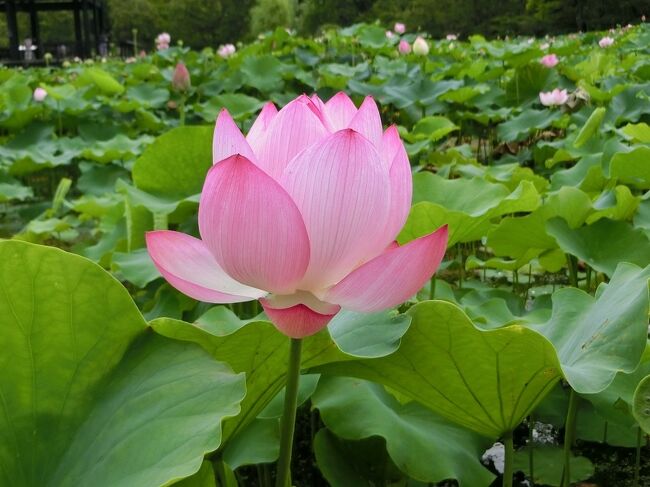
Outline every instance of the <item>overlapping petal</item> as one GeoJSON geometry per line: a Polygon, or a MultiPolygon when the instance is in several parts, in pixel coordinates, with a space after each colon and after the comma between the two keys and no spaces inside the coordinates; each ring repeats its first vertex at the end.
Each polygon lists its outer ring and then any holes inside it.
{"type": "Polygon", "coordinates": [[[348,127],[353,118],[356,114],[358,110],[348,95],[343,92],[339,92],[327,101],[324,105],[324,111],[332,131],[337,131],[348,127]]]}
{"type": "Polygon", "coordinates": [[[254,151],[259,150],[264,139],[266,132],[272,121],[278,113],[278,110],[272,102],[268,102],[264,106],[262,110],[251,127],[246,137],[248,143],[254,151]]]}
{"type": "Polygon", "coordinates": [[[388,240],[394,240],[404,225],[408,216],[411,207],[412,199],[412,175],[410,163],[406,151],[395,126],[391,126],[385,131],[382,141],[382,152],[392,156],[389,173],[390,184],[391,190],[390,194],[391,202],[390,211],[386,225],[386,231],[385,235],[388,240]]]}
{"type": "Polygon", "coordinates": [[[327,301],[355,311],[372,312],[392,307],[408,299],[418,291],[436,271],[442,260],[446,247],[448,235],[447,228],[445,225],[432,234],[414,240],[403,246],[389,250],[356,269],[328,291],[324,298],[327,301]]]}
{"type": "Polygon", "coordinates": [[[218,116],[215,126],[213,141],[213,165],[233,155],[240,154],[245,157],[254,162],[256,159],[252,149],[243,135],[226,109],[222,109],[218,116]]]}
{"type": "Polygon", "coordinates": [[[350,122],[349,127],[362,134],[377,148],[381,147],[382,135],[383,130],[379,111],[375,101],[372,97],[368,96],[364,100],[359,109],[350,122]]]}
{"type": "Polygon", "coordinates": [[[241,284],[230,277],[219,265],[213,256],[201,240],[182,233],[171,231],[153,231],[146,234],[147,249],[156,267],[167,281],[178,290],[191,297],[201,301],[217,303],[227,303],[249,301],[266,295],[265,291],[241,284]]]}
{"type": "Polygon", "coordinates": [[[319,331],[327,325],[340,309],[338,306],[334,306],[332,312],[326,313],[320,313],[301,303],[285,308],[275,308],[269,300],[261,299],[260,301],[267,315],[279,331],[292,338],[303,338],[319,331]]]}
{"type": "Polygon", "coordinates": [[[301,153],[291,162],[282,175],[281,182],[298,207],[306,225],[311,247],[309,267],[300,288],[314,290],[336,283],[375,250],[385,231],[381,222],[385,222],[389,212],[390,198],[389,176],[376,149],[365,137],[351,129],[345,129],[329,136],[301,153]]]}
{"type": "Polygon", "coordinates": [[[305,224],[297,207],[285,190],[273,179],[243,156],[233,156],[212,167],[208,173],[202,193],[199,208],[199,228],[203,240],[223,269],[236,280],[254,287],[281,294],[291,294],[302,278],[309,263],[310,247],[305,224]]]}
{"type": "Polygon", "coordinates": [[[319,117],[319,110],[308,97],[302,96],[283,107],[272,119],[261,143],[255,142],[255,151],[257,158],[257,164],[272,177],[279,179],[290,160],[300,152],[328,135],[328,131],[319,117]]]}

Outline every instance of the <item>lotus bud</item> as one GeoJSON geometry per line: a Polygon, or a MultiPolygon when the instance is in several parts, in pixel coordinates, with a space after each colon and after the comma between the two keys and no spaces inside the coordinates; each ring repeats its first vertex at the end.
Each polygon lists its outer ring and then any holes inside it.
{"type": "Polygon", "coordinates": [[[426,56],[429,52],[429,46],[426,40],[422,37],[418,36],[413,44],[413,51],[416,55],[421,56],[426,56]]]}
{"type": "Polygon", "coordinates": [[[400,53],[401,54],[405,55],[410,53],[411,51],[411,45],[405,40],[401,40],[399,43],[398,49],[400,53]]]}
{"type": "Polygon", "coordinates": [[[48,94],[46,90],[40,87],[39,87],[34,90],[33,94],[33,98],[35,102],[39,102],[39,103],[44,101],[48,94]]]}
{"type": "Polygon", "coordinates": [[[548,68],[551,68],[557,65],[559,61],[559,59],[556,54],[550,54],[543,56],[540,61],[542,65],[548,68]]]}
{"type": "Polygon", "coordinates": [[[189,90],[191,86],[190,74],[186,67],[183,63],[178,63],[175,68],[172,78],[172,86],[175,91],[181,92],[185,92],[189,90]]]}
{"type": "Polygon", "coordinates": [[[405,30],[406,30],[405,25],[406,24],[401,23],[397,22],[399,23],[395,23],[394,28],[393,30],[398,34],[404,34],[405,30]]]}
{"type": "Polygon", "coordinates": [[[601,48],[606,48],[614,44],[614,39],[611,37],[607,36],[600,39],[598,43],[601,48]]]}

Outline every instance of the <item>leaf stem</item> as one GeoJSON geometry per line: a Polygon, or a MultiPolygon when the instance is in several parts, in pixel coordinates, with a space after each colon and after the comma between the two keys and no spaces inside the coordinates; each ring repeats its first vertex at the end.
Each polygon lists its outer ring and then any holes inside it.
{"type": "Polygon", "coordinates": [[[567,416],[565,425],[564,442],[564,466],[561,487],[569,487],[571,483],[570,463],[571,457],[571,448],[574,440],[576,424],[577,409],[579,398],[575,390],[571,389],[567,416]]]}
{"type": "Polygon", "coordinates": [[[283,412],[280,425],[281,429],[280,436],[280,449],[276,481],[276,487],[288,487],[290,480],[290,471],[291,459],[297,404],[297,397],[300,371],[301,351],[302,339],[291,338],[290,350],[283,412]]]}
{"type": "Polygon", "coordinates": [[[513,437],[512,432],[508,432],[503,436],[505,451],[503,481],[502,483],[503,487],[513,487],[513,478],[514,448],[513,437]]]}
{"type": "Polygon", "coordinates": [[[641,462],[641,441],[643,437],[642,429],[638,426],[637,431],[636,453],[635,462],[634,479],[633,483],[633,487],[639,487],[640,474],[641,462]]]}
{"type": "Polygon", "coordinates": [[[531,485],[534,485],[534,423],[535,425],[534,418],[532,411],[529,417],[529,440],[528,444],[529,450],[529,473],[530,477],[531,485]]]}

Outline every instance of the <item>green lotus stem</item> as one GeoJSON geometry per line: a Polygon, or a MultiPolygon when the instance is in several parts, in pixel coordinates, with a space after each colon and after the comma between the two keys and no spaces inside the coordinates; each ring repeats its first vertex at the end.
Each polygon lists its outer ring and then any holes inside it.
{"type": "Polygon", "coordinates": [[[533,432],[534,428],[534,418],[532,412],[529,417],[529,474],[531,482],[531,485],[534,485],[534,446],[533,442],[534,438],[533,432]]]}
{"type": "Polygon", "coordinates": [[[577,260],[575,256],[571,255],[567,255],[568,268],[569,272],[569,276],[572,287],[578,288],[578,277],[577,260]]]}
{"type": "Polygon", "coordinates": [[[158,212],[153,214],[153,225],[155,230],[167,230],[168,228],[168,215],[165,213],[158,213],[158,212]]]}
{"type": "Polygon", "coordinates": [[[183,96],[180,103],[179,108],[179,125],[184,127],[185,123],[185,96],[183,96]]]}
{"type": "Polygon", "coordinates": [[[570,479],[570,470],[571,448],[574,440],[576,424],[577,409],[579,398],[576,392],[572,388],[571,390],[567,415],[565,426],[564,443],[564,466],[562,478],[561,487],[569,487],[571,482],[570,479]]]}
{"type": "Polygon", "coordinates": [[[514,450],[513,437],[512,432],[507,432],[503,438],[504,442],[505,452],[503,480],[502,487],[513,487],[513,476],[514,450]]]}
{"type": "Polygon", "coordinates": [[[643,436],[642,431],[640,427],[638,427],[637,430],[636,454],[635,461],[635,467],[634,474],[633,487],[639,487],[641,460],[641,441],[643,436]]]}
{"type": "Polygon", "coordinates": [[[429,298],[431,300],[435,299],[436,280],[435,276],[436,275],[432,276],[430,283],[429,298]]]}
{"type": "Polygon", "coordinates": [[[283,412],[281,420],[280,449],[276,481],[276,487],[288,487],[290,480],[290,471],[291,459],[297,404],[297,397],[300,371],[302,339],[291,338],[289,359],[283,412]]]}

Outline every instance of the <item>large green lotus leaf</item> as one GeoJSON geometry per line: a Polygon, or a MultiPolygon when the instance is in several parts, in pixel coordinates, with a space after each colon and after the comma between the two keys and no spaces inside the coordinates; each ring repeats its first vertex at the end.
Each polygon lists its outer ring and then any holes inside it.
{"type": "Polygon", "coordinates": [[[491,219],[505,214],[533,210],[540,205],[540,197],[534,185],[528,181],[521,181],[515,190],[509,193],[507,187],[501,184],[490,183],[480,178],[449,180],[430,173],[420,173],[414,176],[414,204],[404,227],[398,237],[399,242],[403,243],[432,232],[445,223],[449,228],[449,247],[455,243],[477,240],[487,233],[491,219]]]}
{"type": "Polygon", "coordinates": [[[555,239],[562,250],[582,260],[598,271],[611,276],[620,262],[629,262],[639,265],[646,265],[650,260],[650,241],[642,230],[636,229],[627,222],[613,220],[603,218],[592,224],[575,229],[571,229],[564,219],[554,218],[546,221],[546,232],[555,239]]]}
{"type": "MultiPolygon", "coordinates": [[[[513,77],[506,86],[506,93],[508,101],[514,104],[519,105],[531,99],[536,99],[545,86],[548,78],[552,75],[551,71],[538,62],[522,65],[516,68],[513,77]]],[[[532,50],[527,53],[523,61],[527,63],[533,56],[538,57],[538,51],[532,50]]]]}
{"type": "MultiPolygon", "coordinates": [[[[155,331],[171,338],[198,343],[214,357],[229,364],[237,372],[246,372],[247,394],[242,404],[242,412],[238,417],[226,422],[224,426],[224,441],[236,434],[260,414],[285,385],[287,363],[289,355],[289,340],[269,322],[251,320],[237,324],[230,319],[202,321],[192,324],[176,320],[161,318],[150,322],[155,331]]],[[[332,361],[353,359],[360,356],[376,357],[394,352],[399,345],[399,331],[403,334],[411,318],[404,315],[395,316],[387,311],[359,317],[357,313],[344,313],[330,324],[331,339],[326,329],[303,342],[302,365],[304,369],[332,361]]]]}
{"type": "Polygon", "coordinates": [[[540,210],[524,217],[506,217],[495,227],[487,233],[487,243],[496,256],[507,256],[525,262],[545,252],[558,248],[555,240],[547,234],[544,216],[540,210]]]}
{"type": "Polygon", "coordinates": [[[500,124],[496,130],[500,140],[507,142],[522,140],[526,138],[532,131],[546,128],[561,117],[561,112],[557,110],[545,110],[526,109],[522,113],[508,121],[500,124]]]}
{"type": "Polygon", "coordinates": [[[586,219],[586,223],[590,224],[602,218],[608,218],[614,220],[631,220],[640,204],[640,197],[634,196],[628,186],[619,185],[614,188],[603,191],[593,203],[594,212],[586,219]]]}
{"type": "Polygon", "coordinates": [[[464,83],[462,80],[445,80],[433,81],[425,77],[420,78],[412,82],[406,75],[405,79],[401,77],[396,77],[383,85],[383,96],[380,97],[382,102],[394,104],[398,109],[403,109],[414,104],[421,106],[428,106],[435,102],[439,96],[452,90],[462,87],[464,83]]]}
{"type": "Polygon", "coordinates": [[[487,437],[496,438],[514,429],[560,378],[561,369],[551,342],[538,333],[518,325],[487,331],[477,329],[466,314],[458,306],[442,301],[429,301],[417,304],[408,311],[413,321],[398,350],[385,358],[365,359],[325,365],[315,370],[328,374],[353,376],[384,384],[399,393],[414,399],[450,420],[487,437]]]}
{"type": "Polygon", "coordinates": [[[380,485],[405,485],[404,476],[395,465],[386,451],[385,441],[379,437],[372,437],[357,441],[347,441],[337,437],[326,428],[321,428],[317,433],[313,442],[313,447],[318,467],[323,476],[331,487],[374,487],[380,485]]]}
{"type": "Polygon", "coordinates": [[[595,109],[580,130],[577,135],[574,141],[574,147],[578,148],[584,145],[599,129],[605,115],[606,110],[603,106],[595,109]]]}
{"type": "Polygon", "coordinates": [[[643,143],[650,143],[650,126],[646,123],[639,123],[637,124],[628,124],[621,129],[622,133],[634,140],[643,143]]]}
{"type": "Polygon", "coordinates": [[[631,428],[636,424],[635,420],[632,414],[634,402],[634,394],[638,385],[650,372],[650,347],[646,347],[641,362],[634,372],[630,374],[619,372],[609,386],[602,391],[596,394],[586,394],[582,396],[593,404],[599,414],[608,421],[631,428]]]}
{"type": "Polygon", "coordinates": [[[412,131],[409,135],[409,139],[413,142],[420,140],[430,140],[434,142],[444,137],[450,133],[459,129],[459,127],[446,117],[438,116],[429,116],[421,119],[416,123],[412,131]]]}
{"type": "Polygon", "coordinates": [[[147,84],[143,83],[135,86],[132,86],[127,89],[127,97],[131,100],[137,101],[140,106],[148,108],[160,108],[170,99],[170,93],[167,88],[157,87],[153,84],[147,84]]]}
{"type": "Polygon", "coordinates": [[[648,434],[650,434],[650,375],[648,375],[639,383],[637,388],[636,388],[633,400],[633,413],[641,428],[648,434]]]}
{"type": "Polygon", "coordinates": [[[215,474],[211,462],[206,460],[202,464],[198,472],[193,475],[173,484],[176,487],[217,487],[216,483],[215,474]]]}
{"type": "Polygon", "coordinates": [[[600,286],[596,298],[576,288],[563,288],[553,294],[553,309],[551,319],[542,325],[532,325],[550,340],[556,348],[566,379],[578,393],[592,394],[602,391],[612,382],[619,371],[629,373],[634,371],[639,364],[647,342],[648,284],[650,277],[650,265],[644,269],[628,263],[620,263],[613,274],[609,284],[600,286]]]}
{"type": "Polygon", "coordinates": [[[242,63],[240,69],[244,77],[245,82],[247,85],[257,89],[263,93],[268,93],[282,90],[283,84],[282,74],[285,68],[282,62],[276,57],[269,55],[263,55],[261,56],[247,56],[242,63]]]}
{"type": "Polygon", "coordinates": [[[388,45],[389,41],[386,35],[385,30],[383,27],[375,25],[364,25],[358,32],[358,38],[361,45],[371,48],[380,48],[388,45]]]}
{"type": "Polygon", "coordinates": [[[211,99],[207,102],[198,106],[198,112],[204,120],[210,123],[214,123],[221,109],[226,108],[235,120],[244,120],[249,118],[264,106],[263,102],[250,96],[238,93],[227,93],[218,95],[211,99]]]}
{"type": "MultiPolygon", "coordinates": [[[[542,446],[533,449],[534,459],[534,483],[539,485],[560,487],[563,473],[564,456],[564,452],[562,448],[555,446],[542,446]]],[[[572,455],[570,458],[571,483],[577,482],[590,478],[594,473],[594,466],[588,458],[581,456],[576,457],[572,455]]],[[[514,459],[514,467],[515,471],[520,470],[529,476],[529,445],[515,452],[514,459]]]]}
{"type": "Polygon", "coordinates": [[[224,417],[236,415],[245,392],[243,376],[234,374],[226,365],[216,362],[198,347],[169,340],[146,331],[146,323],[124,287],[100,267],[83,258],[54,248],[38,246],[16,241],[0,241],[0,346],[5,352],[0,357],[0,365],[5,372],[0,378],[2,397],[0,420],[0,483],[8,485],[41,486],[119,485],[162,486],[198,471],[205,453],[220,445],[220,422],[224,417]]]}
{"type": "Polygon", "coordinates": [[[137,188],[157,196],[179,199],[193,195],[201,191],[207,171],[212,166],[212,145],[213,127],[207,126],[185,126],[175,128],[158,137],[135,162],[132,174],[134,182],[137,188]]]}
{"type": "Polygon", "coordinates": [[[113,139],[96,141],[92,144],[84,143],[86,147],[82,149],[81,154],[84,158],[102,163],[106,163],[132,159],[142,151],[144,146],[150,144],[154,138],[145,134],[135,139],[131,139],[123,134],[117,134],[113,139]]]}
{"type": "Polygon", "coordinates": [[[161,276],[145,248],[140,248],[127,253],[119,252],[114,252],[112,260],[113,264],[113,271],[117,273],[120,278],[128,281],[141,288],[161,276]]]}
{"type": "Polygon", "coordinates": [[[616,179],[621,182],[626,183],[644,189],[650,189],[650,147],[643,146],[639,146],[628,152],[619,152],[613,155],[609,163],[609,176],[616,179]]]}
{"type": "Polygon", "coordinates": [[[81,86],[91,84],[95,85],[100,91],[107,95],[114,95],[123,93],[125,89],[120,83],[107,72],[100,68],[96,67],[90,67],[83,70],[76,82],[81,86]]]}
{"type": "Polygon", "coordinates": [[[13,200],[22,201],[33,197],[33,192],[32,188],[23,185],[16,181],[11,180],[7,182],[0,180],[0,203],[2,203],[13,200]]]}
{"type": "Polygon", "coordinates": [[[374,436],[385,438],[387,451],[398,468],[410,477],[423,482],[439,482],[445,479],[457,479],[460,486],[488,486],[495,478],[480,462],[480,455],[490,445],[491,441],[450,423],[416,402],[412,402],[402,405],[379,385],[358,379],[343,377],[323,377],[312,399],[313,406],[319,410],[321,419],[330,431],[345,440],[359,440],[374,436]]]}

